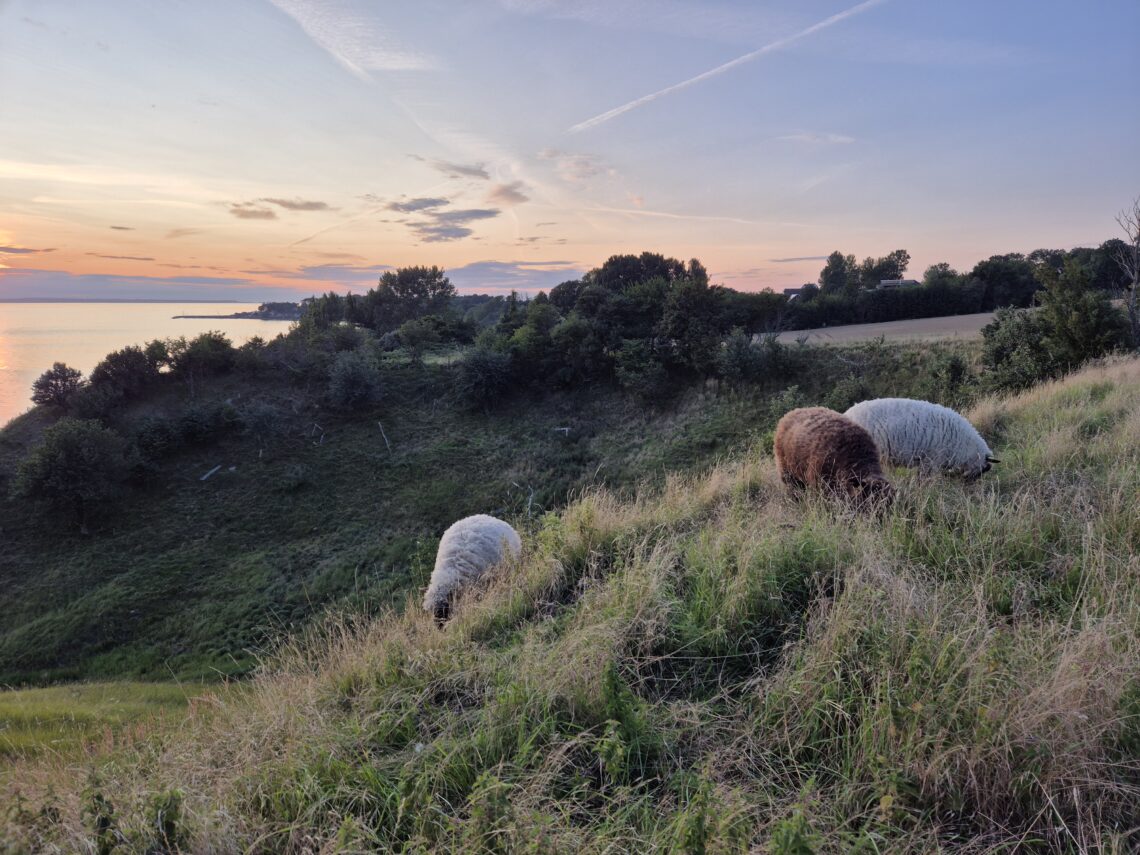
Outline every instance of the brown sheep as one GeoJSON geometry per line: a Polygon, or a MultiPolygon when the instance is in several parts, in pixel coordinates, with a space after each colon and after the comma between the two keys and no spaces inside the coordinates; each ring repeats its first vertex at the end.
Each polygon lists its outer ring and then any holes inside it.
{"type": "Polygon", "coordinates": [[[878,448],[871,436],[865,429],[840,413],[821,407],[794,409],[783,416],[776,427],[774,446],[777,468],[784,483],[794,490],[804,487],[818,488],[846,496],[860,506],[868,506],[881,510],[890,506],[895,491],[882,472],[878,448]]]}

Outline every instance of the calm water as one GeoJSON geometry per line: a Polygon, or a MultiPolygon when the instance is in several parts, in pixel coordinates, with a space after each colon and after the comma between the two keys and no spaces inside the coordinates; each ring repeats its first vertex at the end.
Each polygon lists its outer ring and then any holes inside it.
{"type": "Polygon", "coordinates": [[[153,339],[195,335],[208,330],[222,330],[237,346],[255,335],[268,339],[289,328],[289,321],[197,319],[172,319],[177,314],[228,314],[256,309],[257,304],[161,303],[0,303],[0,426],[30,408],[31,384],[57,360],[88,374],[107,353],[129,345],[142,344],[153,339]]]}

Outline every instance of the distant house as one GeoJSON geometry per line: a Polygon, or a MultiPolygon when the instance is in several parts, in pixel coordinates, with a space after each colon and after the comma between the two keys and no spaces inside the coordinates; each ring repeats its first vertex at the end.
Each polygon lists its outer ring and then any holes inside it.
{"type": "Polygon", "coordinates": [[[789,301],[793,300],[801,294],[802,288],[787,288],[783,289],[783,293],[785,297],[787,297],[789,301]]]}
{"type": "Polygon", "coordinates": [[[880,280],[877,290],[885,290],[910,287],[915,287],[920,285],[919,281],[911,279],[888,279],[890,280],[880,280]]]}

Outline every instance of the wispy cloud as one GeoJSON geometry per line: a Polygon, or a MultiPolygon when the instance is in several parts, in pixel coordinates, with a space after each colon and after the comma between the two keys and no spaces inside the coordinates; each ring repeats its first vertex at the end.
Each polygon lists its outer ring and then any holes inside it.
{"type": "Polygon", "coordinates": [[[617,171],[603,163],[601,158],[591,154],[571,153],[554,148],[547,148],[539,152],[538,157],[542,160],[552,161],[557,175],[566,182],[574,184],[582,184],[599,175],[615,175],[617,171]]]}
{"type": "Polygon", "coordinates": [[[260,220],[270,220],[277,219],[277,214],[271,209],[263,207],[259,207],[257,203],[251,202],[244,202],[242,203],[231,203],[228,208],[229,213],[236,217],[241,219],[260,220]]]}
{"type": "Polygon", "coordinates": [[[769,263],[778,263],[782,264],[787,263],[793,263],[825,260],[829,257],[826,255],[818,255],[816,256],[794,257],[769,259],[769,263]]]}
{"type": "Polygon", "coordinates": [[[487,203],[508,207],[529,201],[529,197],[523,192],[526,188],[522,181],[512,181],[514,182],[496,184],[491,190],[487,197],[487,203]]]}
{"type": "Polygon", "coordinates": [[[290,199],[265,197],[257,200],[256,201],[275,205],[284,209],[292,211],[327,211],[334,210],[326,202],[313,200],[307,200],[299,198],[290,199]]]}
{"type": "Polygon", "coordinates": [[[410,199],[393,201],[386,204],[385,208],[389,210],[405,213],[410,213],[433,209],[445,206],[449,204],[449,199],[440,197],[419,197],[410,199]]]}
{"type": "Polygon", "coordinates": [[[414,154],[409,156],[414,159],[424,163],[452,178],[463,178],[468,177],[489,180],[490,176],[485,165],[481,163],[467,164],[457,163],[435,158],[427,158],[414,154]]]}
{"type": "Polygon", "coordinates": [[[114,260],[147,261],[155,261],[155,258],[151,257],[144,257],[120,255],[100,254],[101,253],[87,252],[88,256],[114,260]]]}
{"type": "Polygon", "coordinates": [[[202,229],[192,228],[176,228],[168,231],[165,236],[166,239],[176,239],[196,235],[202,233],[202,229]]]}
{"type": "Polygon", "coordinates": [[[563,260],[548,261],[479,261],[448,270],[448,277],[459,290],[470,292],[483,291],[503,291],[516,290],[527,294],[550,288],[564,281],[581,277],[584,272],[576,262],[563,260]]]}
{"type": "Polygon", "coordinates": [[[725,73],[739,66],[765,55],[785,48],[823,30],[881,4],[887,0],[867,0],[857,5],[822,20],[796,33],[769,43],[760,48],[693,77],[631,101],[572,126],[568,132],[578,133],[598,126],[630,111],[661,98],[725,73]]]}
{"type": "Polygon", "coordinates": [[[458,209],[447,211],[434,211],[426,212],[429,218],[423,221],[410,223],[408,227],[419,239],[426,243],[448,242],[468,237],[474,233],[468,224],[477,221],[493,218],[501,214],[499,209],[458,209]]]}
{"type": "Polygon", "coordinates": [[[118,225],[111,225],[109,228],[113,230],[127,231],[131,231],[135,230],[134,227],[129,227],[118,225]]]}
{"type": "Polygon", "coordinates": [[[393,269],[388,265],[362,265],[324,264],[303,266],[298,269],[273,268],[267,269],[254,269],[239,271],[246,274],[292,280],[315,280],[330,284],[354,287],[375,285],[380,275],[385,271],[393,269]]]}
{"type": "Polygon", "coordinates": [[[759,226],[806,227],[803,223],[787,222],[757,221],[736,217],[713,215],[687,214],[648,210],[637,208],[618,208],[602,206],[595,206],[581,209],[583,211],[618,214],[636,217],[658,218],[674,220],[687,220],[732,223],[753,226],[759,226]]]}
{"type": "Polygon", "coordinates": [[[257,302],[269,299],[295,300],[307,292],[291,288],[269,286],[244,278],[198,276],[156,277],[101,274],[74,274],[63,271],[48,271],[28,269],[10,269],[0,274],[0,299],[87,299],[146,300],[160,299],[177,300],[245,300],[257,302]]]}
{"type": "Polygon", "coordinates": [[[336,60],[341,66],[360,79],[370,80],[370,71],[430,70],[438,64],[426,54],[400,45],[391,33],[381,27],[376,19],[378,13],[362,14],[355,11],[346,4],[337,0],[270,0],[276,7],[295,21],[312,41],[336,60]]]}
{"type": "Polygon", "coordinates": [[[0,253],[21,255],[28,254],[47,253],[54,252],[56,248],[36,248],[9,246],[0,246],[0,253]]]}

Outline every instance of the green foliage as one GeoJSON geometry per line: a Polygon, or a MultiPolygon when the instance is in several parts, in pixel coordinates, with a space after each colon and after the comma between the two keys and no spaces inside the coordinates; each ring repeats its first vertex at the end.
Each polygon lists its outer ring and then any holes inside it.
{"type": "Polygon", "coordinates": [[[65,408],[80,389],[82,385],[82,372],[72,368],[61,362],[55,362],[52,368],[44,372],[33,384],[32,401],[37,404],[65,408]]]}
{"type": "Polygon", "coordinates": [[[484,347],[476,347],[469,351],[459,364],[457,387],[462,398],[471,406],[482,407],[491,406],[506,396],[511,386],[511,359],[509,355],[484,347]]]}
{"type": "Polygon", "coordinates": [[[654,351],[648,341],[640,339],[625,340],[616,355],[616,372],[618,381],[621,387],[644,401],[659,401],[668,395],[670,387],[669,378],[662,361],[654,351]]]}
{"type": "Polygon", "coordinates": [[[166,346],[169,362],[175,375],[189,380],[193,383],[209,376],[224,373],[230,370],[235,364],[235,351],[230,340],[222,332],[210,331],[188,340],[184,337],[168,340],[166,346]]]}
{"type": "Polygon", "coordinates": [[[140,347],[130,346],[108,354],[91,372],[90,385],[100,389],[106,389],[126,400],[136,399],[159,379],[159,364],[140,347]]]}
{"type": "Polygon", "coordinates": [[[381,381],[378,363],[371,353],[365,349],[337,353],[330,368],[327,385],[327,395],[332,407],[344,410],[359,410],[370,406],[380,399],[381,391],[381,381]]]}
{"type": "Polygon", "coordinates": [[[1087,272],[1069,258],[1060,272],[1044,266],[1041,275],[1046,285],[1039,295],[1041,307],[1037,309],[999,309],[992,322],[983,329],[983,362],[990,372],[985,381],[994,389],[1021,389],[1041,380],[1055,376],[1123,345],[1127,335],[1126,319],[1111,304],[1105,293],[1092,288],[1087,272]]]}
{"type": "Polygon", "coordinates": [[[66,417],[44,431],[42,443],[31,452],[17,470],[13,490],[15,495],[41,502],[54,511],[70,516],[84,526],[89,515],[93,510],[117,497],[128,474],[128,464],[125,458],[126,443],[121,437],[97,422],[66,417]]]}
{"type": "Polygon", "coordinates": [[[1064,368],[1072,368],[1124,345],[1127,333],[1126,321],[1122,313],[1113,306],[1105,292],[1092,289],[1089,275],[1075,260],[1066,259],[1060,272],[1049,267],[1042,272],[1044,287],[1039,296],[1040,312],[1045,331],[1047,348],[1051,351],[1055,362],[1064,368]]]}
{"type": "Polygon", "coordinates": [[[424,352],[442,339],[437,324],[431,318],[421,318],[414,320],[406,321],[395,331],[400,343],[408,352],[414,362],[422,362],[424,352]]]}

